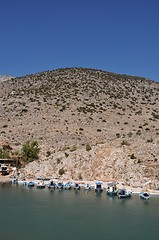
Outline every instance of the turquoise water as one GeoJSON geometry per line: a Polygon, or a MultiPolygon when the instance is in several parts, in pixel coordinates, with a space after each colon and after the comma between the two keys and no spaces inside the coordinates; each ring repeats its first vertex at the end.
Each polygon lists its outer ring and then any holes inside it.
{"type": "Polygon", "coordinates": [[[147,201],[140,199],[138,195],[133,195],[131,199],[121,199],[108,197],[104,191],[102,194],[97,194],[93,191],[86,193],[82,188],[78,193],[73,190],[69,191],[64,190],[58,191],[59,190],[49,191],[47,188],[42,190],[34,188],[30,189],[22,186],[11,186],[5,185],[0,187],[0,240],[45,240],[94,240],[98,239],[109,240],[151,240],[158,239],[159,231],[159,196],[153,197],[147,201]]]}

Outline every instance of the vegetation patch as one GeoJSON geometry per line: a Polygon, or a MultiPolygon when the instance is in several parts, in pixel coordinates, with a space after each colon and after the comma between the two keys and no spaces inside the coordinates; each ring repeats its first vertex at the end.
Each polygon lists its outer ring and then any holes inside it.
{"type": "Polygon", "coordinates": [[[22,159],[23,161],[29,163],[27,162],[31,162],[38,159],[39,157],[40,147],[39,149],[38,142],[36,141],[27,141],[27,142],[23,144],[22,149],[22,159]]]}

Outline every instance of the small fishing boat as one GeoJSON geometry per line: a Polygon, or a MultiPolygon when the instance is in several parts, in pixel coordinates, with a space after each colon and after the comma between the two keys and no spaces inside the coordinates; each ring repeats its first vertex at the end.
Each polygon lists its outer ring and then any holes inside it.
{"type": "Polygon", "coordinates": [[[11,181],[12,184],[18,184],[18,178],[13,178],[11,181]]]}
{"type": "Polygon", "coordinates": [[[127,198],[131,197],[132,191],[131,190],[121,189],[120,189],[117,194],[118,196],[118,198],[127,198]]]}
{"type": "Polygon", "coordinates": [[[31,181],[30,180],[27,184],[28,187],[34,187],[35,186],[35,182],[31,181]]]}
{"type": "Polygon", "coordinates": [[[28,186],[28,182],[27,181],[23,181],[23,186],[28,186]]]}
{"type": "Polygon", "coordinates": [[[117,193],[118,191],[115,183],[109,183],[107,189],[107,194],[113,196],[113,195],[117,195],[117,193]]]}
{"type": "Polygon", "coordinates": [[[103,183],[101,182],[96,182],[95,187],[95,192],[102,192],[103,190],[103,183]]]}
{"type": "Polygon", "coordinates": [[[140,198],[147,200],[151,197],[150,196],[149,192],[145,191],[141,191],[143,192],[140,192],[139,197],[140,195],[140,198]]]}
{"type": "Polygon", "coordinates": [[[64,186],[66,190],[70,190],[71,189],[71,185],[72,183],[71,182],[67,182],[64,186]]]}
{"type": "Polygon", "coordinates": [[[91,188],[90,184],[86,183],[84,187],[84,190],[89,191],[91,188]]]}
{"type": "Polygon", "coordinates": [[[45,184],[44,181],[40,181],[42,182],[38,182],[37,185],[37,189],[44,189],[45,188],[45,184]]]}
{"type": "Polygon", "coordinates": [[[74,183],[74,190],[80,190],[80,185],[78,183],[74,183]]]}
{"type": "Polygon", "coordinates": [[[56,185],[57,189],[61,190],[62,189],[63,189],[64,184],[62,183],[64,182],[59,181],[56,185]]]}
{"type": "Polygon", "coordinates": [[[51,190],[55,189],[56,185],[53,181],[54,180],[51,180],[48,185],[48,188],[51,190]]]}

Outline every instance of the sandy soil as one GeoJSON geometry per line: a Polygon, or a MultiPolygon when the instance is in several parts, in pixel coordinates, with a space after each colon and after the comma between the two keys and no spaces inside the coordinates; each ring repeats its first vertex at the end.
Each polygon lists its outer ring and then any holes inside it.
{"type": "Polygon", "coordinates": [[[11,180],[11,175],[8,175],[4,176],[0,175],[0,183],[4,183],[12,181],[11,180]]]}

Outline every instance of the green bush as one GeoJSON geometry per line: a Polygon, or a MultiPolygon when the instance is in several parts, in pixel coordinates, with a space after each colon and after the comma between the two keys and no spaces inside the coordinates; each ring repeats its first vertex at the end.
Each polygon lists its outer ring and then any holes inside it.
{"type": "Polygon", "coordinates": [[[97,129],[97,132],[101,132],[102,130],[101,129],[97,129]]]}
{"type": "Polygon", "coordinates": [[[8,150],[1,148],[0,149],[0,158],[2,159],[6,159],[10,158],[10,155],[8,150]]]}
{"type": "Polygon", "coordinates": [[[131,132],[129,132],[128,135],[128,137],[132,137],[133,133],[131,132]]]}
{"type": "Polygon", "coordinates": [[[40,149],[38,145],[38,142],[36,141],[27,141],[27,142],[23,144],[22,149],[22,160],[26,162],[30,162],[35,160],[39,158],[39,153],[40,149]]]}
{"type": "Polygon", "coordinates": [[[121,143],[121,145],[130,146],[130,144],[127,140],[123,140],[121,143]]]}
{"type": "Polygon", "coordinates": [[[83,180],[82,173],[79,173],[78,175],[78,179],[81,180],[83,180]]]}
{"type": "Polygon", "coordinates": [[[62,159],[58,158],[56,159],[57,165],[60,164],[61,160],[62,159]]]}
{"type": "Polygon", "coordinates": [[[117,133],[116,136],[118,138],[120,138],[120,133],[117,133]]]}
{"type": "Polygon", "coordinates": [[[65,172],[63,168],[59,169],[59,175],[62,176],[65,172]]]}
{"type": "Polygon", "coordinates": [[[131,159],[136,159],[136,158],[133,152],[130,156],[131,159]]]}
{"type": "Polygon", "coordinates": [[[4,144],[0,149],[0,158],[5,159],[6,159],[10,158],[10,154],[13,149],[9,144],[4,144]]]}
{"type": "Polygon", "coordinates": [[[140,136],[142,134],[141,130],[138,130],[136,133],[136,135],[140,136]]]}
{"type": "Polygon", "coordinates": [[[77,150],[77,146],[75,145],[74,145],[70,147],[70,151],[72,152],[77,150]]]}
{"type": "Polygon", "coordinates": [[[86,145],[86,151],[90,151],[92,149],[91,145],[87,144],[86,145]]]}
{"type": "Polygon", "coordinates": [[[49,157],[51,154],[52,153],[48,150],[46,153],[46,157],[49,157]]]}
{"type": "Polygon", "coordinates": [[[69,155],[66,151],[65,154],[66,159],[69,155]]]}

